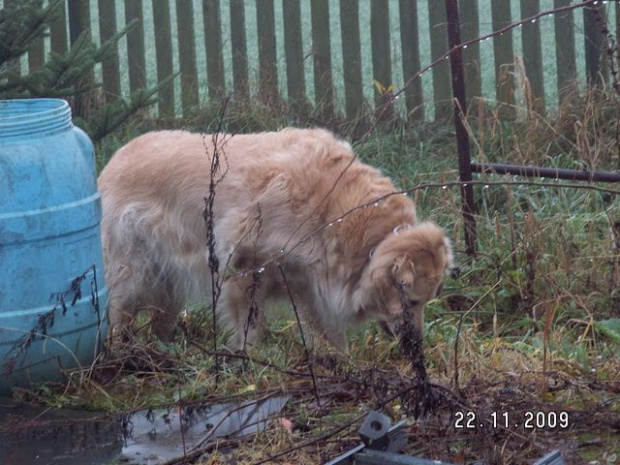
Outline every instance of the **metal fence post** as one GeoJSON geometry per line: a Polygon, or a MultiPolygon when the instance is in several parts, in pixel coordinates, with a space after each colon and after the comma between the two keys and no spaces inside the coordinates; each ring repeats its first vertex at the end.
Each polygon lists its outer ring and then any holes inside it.
{"type": "Polygon", "coordinates": [[[459,166],[459,174],[461,183],[461,193],[463,201],[462,209],[465,227],[464,236],[467,254],[473,256],[476,252],[476,228],[474,196],[472,182],[472,174],[470,154],[469,137],[463,120],[467,113],[465,87],[460,34],[458,0],[445,0],[446,14],[448,25],[448,39],[451,52],[450,57],[454,106],[454,118],[459,166]]]}

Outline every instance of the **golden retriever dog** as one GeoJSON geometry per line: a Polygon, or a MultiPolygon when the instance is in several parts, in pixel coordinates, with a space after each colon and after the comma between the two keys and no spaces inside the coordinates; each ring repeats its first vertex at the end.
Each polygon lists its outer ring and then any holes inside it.
{"type": "Polygon", "coordinates": [[[211,215],[216,256],[212,258],[221,279],[221,293],[216,313],[232,332],[231,348],[240,349],[258,340],[265,324],[263,309],[264,302],[278,296],[291,300],[309,324],[341,351],[347,348],[345,329],[351,324],[373,318],[392,328],[402,320],[403,307],[412,309],[416,328],[423,331],[423,305],[437,295],[452,259],[451,246],[441,228],[429,222],[417,223],[414,203],[376,169],[358,161],[349,144],[320,129],[287,129],[277,132],[242,135],[204,135],[181,131],[150,132],[128,143],[113,156],[98,179],[103,209],[102,229],[107,281],[110,289],[109,312],[112,333],[127,329],[140,309],[154,310],[153,328],[159,339],[171,340],[177,317],[187,302],[210,302],[212,295],[205,204],[211,185],[216,187],[211,215]],[[214,154],[220,168],[210,176],[214,154]]]}

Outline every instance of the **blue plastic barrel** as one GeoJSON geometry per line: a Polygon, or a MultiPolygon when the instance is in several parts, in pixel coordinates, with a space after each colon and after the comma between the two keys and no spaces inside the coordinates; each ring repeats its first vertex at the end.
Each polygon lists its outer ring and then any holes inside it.
{"type": "Polygon", "coordinates": [[[71,110],[67,102],[58,99],[0,100],[0,395],[5,394],[15,385],[26,386],[43,381],[59,380],[65,370],[87,366],[92,363],[104,341],[107,328],[105,309],[107,294],[104,277],[100,232],[101,208],[96,182],[96,169],[93,146],[87,135],[72,124],[71,110]]]}

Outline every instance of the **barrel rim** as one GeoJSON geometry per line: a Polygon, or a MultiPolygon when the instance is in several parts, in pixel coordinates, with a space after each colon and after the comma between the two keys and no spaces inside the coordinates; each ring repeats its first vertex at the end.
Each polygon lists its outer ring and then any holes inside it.
{"type": "Polygon", "coordinates": [[[34,98],[32,99],[12,99],[0,101],[0,140],[8,140],[36,135],[53,135],[73,128],[71,108],[66,100],[54,98],[34,98]]]}

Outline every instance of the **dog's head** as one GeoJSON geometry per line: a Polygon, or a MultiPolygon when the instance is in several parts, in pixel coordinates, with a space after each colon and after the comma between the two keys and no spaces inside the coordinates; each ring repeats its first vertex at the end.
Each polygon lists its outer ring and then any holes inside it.
{"type": "Polygon", "coordinates": [[[403,226],[397,228],[378,244],[372,252],[359,283],[359,307],[364,315],[375,317],[379,320],[383,329],[388,333],[395,334],[395,329],[403,322],[403,311],[409,311],[413,317],[413,322],[420,332],[423,332],[424,312],[424,305],[440,292],[448,269],[452,264],[452,252],[450,244],[442,229],[432,223],[422,223],[415,226],[403,226]]]}

